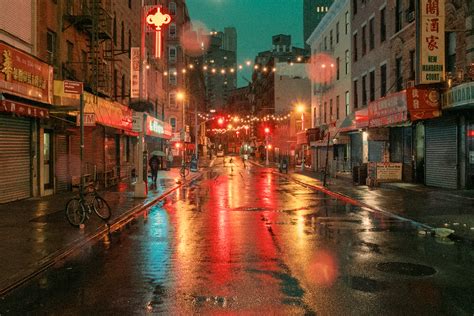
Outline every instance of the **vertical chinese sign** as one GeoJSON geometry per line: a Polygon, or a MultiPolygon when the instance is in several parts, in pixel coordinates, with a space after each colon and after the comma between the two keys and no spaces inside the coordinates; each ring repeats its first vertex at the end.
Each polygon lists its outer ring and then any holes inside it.
{"type": "Polygon", "coordinates": [[[139,47],[132,47],[131,50],[131,70],[130,74],[131,78],[130,89],[130,98],[139,98],[139,84],[140,62],[140,51],[139,47]]]}
{"type": "Polygon", "coordinates": [[[442,82],[445,78],[444,74],[445,70],[445,0],[418,0],[417,37],[417,64],[418,68],[417,75],[417,84],[429,84],[442,82]]]}

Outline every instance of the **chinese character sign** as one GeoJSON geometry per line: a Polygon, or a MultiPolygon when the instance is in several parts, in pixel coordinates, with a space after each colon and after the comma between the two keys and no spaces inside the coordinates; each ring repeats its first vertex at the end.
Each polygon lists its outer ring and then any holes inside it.
{"type": "Polygon", "coordinates": [[[131,69],[130,73],[131,79],[130,88],[131,86],[130,93],[130,98],[138,98],[139,96],[139,84],[140,62],[140,49],[137,47],[132,47],[131,50],[131,69]]]}
{"type": "Polygon", "coordinates": [[[419,0],[419,15],[417,21],[418,63],[418,84],[425,84],[438,83],[444,81],[445,75],[445,4],[444,0],[419,0]]]}

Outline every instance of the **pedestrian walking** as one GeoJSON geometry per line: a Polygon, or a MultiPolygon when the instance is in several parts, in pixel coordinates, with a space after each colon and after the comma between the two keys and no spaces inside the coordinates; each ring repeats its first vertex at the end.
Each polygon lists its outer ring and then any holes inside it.
{"type": "Polygon", "coordinates": [[[246,163],[248,159],[248,155],[245,153],[243,156],[243,160],[244,168],[246,168],[246,163]]]}
{"type": "Polygon", "coordinates": [[[157,177],[159,166],[159,161],[158,156],[154,155],[150,158],[149,165],[151,170],[152,182],[152,188],[156,188],[157,182],[157,177]]]}

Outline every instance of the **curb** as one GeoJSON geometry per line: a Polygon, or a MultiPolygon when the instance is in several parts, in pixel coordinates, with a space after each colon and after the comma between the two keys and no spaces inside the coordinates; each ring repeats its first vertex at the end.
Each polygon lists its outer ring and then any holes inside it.
{"type": "MultiPolygon", "coordinates": [[[[397,215],[388,211],[382,210],[365,203],[339,192],[332,191],[322,186],[311,184],[306,183],[300,180],[296,179],[290,175],[279,172],[275,170],[272,170],[272,173],[277,174],[303,186],[322,192],[330,196],[343,201],[349,204],[356,206],[363,207],[367,209],[372,212],[376,212],[404,221],[410,222],[416,226],[430,231],[434,231],[434,228],[426,224],[407,218],[397,215]]],[[[251,163],[260,167],[268,168],[257,163],[252,161],[251,163]]],[[[460,238],[459,235],[455,237],[460,238]]]]}
{"type": "Polygon", "coordinates": [[[83,239],[74,241],[69,245],[62,249],[56,251],[40,260],[36,266],[29,269],[23,275],[19,275],[12,283],[3,288],[0,289],[0,298],[4,296],[10,292],[43,272],[56,263],[64,259],[73,253],[79,250],[92,241],[95,241],[106,235],[117,230],[127,223],[132,220],[135,214],[145,209],[150,207],[166,197],[181,187],[189,184],[197,180],[205,174],[201,171],[199,174],[182,183],[178,183],[158,196],[144,204],[140,204],[125,211],[115,219],[113,223],[107,223],[98,227],[98,230],[87,235],[83,239]]]}

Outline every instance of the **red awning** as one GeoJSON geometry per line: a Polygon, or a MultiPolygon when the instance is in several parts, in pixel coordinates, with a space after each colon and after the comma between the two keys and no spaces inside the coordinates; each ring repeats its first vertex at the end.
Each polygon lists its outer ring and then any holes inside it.
{"type": "Polygon", "coordinates": [[[39,118],[49,118],[49,111],[46,109],[34,106],[19,102],[8,100],[1,100],[0,107],[0,112],[8,112],[16,114],[20,116],[32,117],[39,118]]]}

